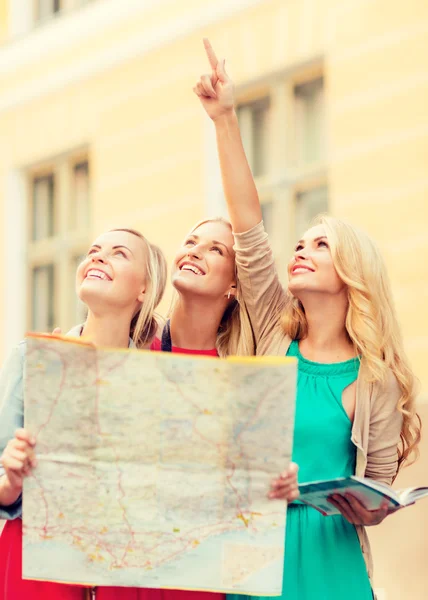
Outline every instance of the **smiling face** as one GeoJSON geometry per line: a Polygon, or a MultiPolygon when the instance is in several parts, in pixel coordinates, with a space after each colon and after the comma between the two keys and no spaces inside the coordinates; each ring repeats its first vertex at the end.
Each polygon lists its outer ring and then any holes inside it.
{"type": "Polygon", "coordinates": [[[91,309],[99,311],[115,309],[125,310],[129,309],[131,317],[140,306],[144,298],[146,275],[146,251],[143,240],[137,236],[124,231],[110,231],[99,236],[90,247],[86,257],[77,269],[76,278],[76,288],[79,298],[91,309]]]}
{"type": "Polygon", "coordinates": [[[346,287],[344,283],[338,275],[334,265],[325,229],[323,225],[318,225],[309,229],[299,241],[296,246],[294,254],[288,265],[289,284],[288,287],[291,293],[296,297],[300,299],[305,292],[314,292],[332,294],[342,293],[346,287]]]}
{"type": "Polygon", "coordinates": [[[175,258],[173,265],[172,282],[175,288],[182,294],[189,293],[214,298],[227,298],[229,292],[234,295],[235,287],[235,257],[233,249],[234,240],[230,226],[224,222],[215,220],[205,222],[194,229],[185,239],[175,258]]]}

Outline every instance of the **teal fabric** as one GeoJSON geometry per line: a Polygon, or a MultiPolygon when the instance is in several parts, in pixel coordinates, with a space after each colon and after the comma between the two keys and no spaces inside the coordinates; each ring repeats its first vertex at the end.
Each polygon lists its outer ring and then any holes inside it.
{"type": "MultiPolygon", "coordinates": [[[[288,507],[283,589],[280,599],[289,600],[372,600],[373,596],[356,529],[340,515],[325,517],[316,510],[296,501],[288,507]]],[[[358,358],[339,363],[325,364],[307,360],[300,353],[297,341],[293,341],[286,355],[298,357],[298,378],[293,453],[293,461],[299,465],[299,481],[303,482],[351,475],[355,473],[356,450],[350,439],[352,424],[342,405],[342,391],[357,379],[359,368],[358,358]]],[[[254,597],[230,594],[227,600],[241,600],[254,597]]]]}

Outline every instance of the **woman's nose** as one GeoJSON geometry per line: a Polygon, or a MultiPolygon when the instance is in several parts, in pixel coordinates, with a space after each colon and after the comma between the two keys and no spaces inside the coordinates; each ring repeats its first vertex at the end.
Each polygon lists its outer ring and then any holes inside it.
{"type": "Polygon", "coordinates": [[[188,255],[196,258],[201,259],[202,257],[202,253],[200,248],[196,246],[194,246],[190,249],[189,250],[188,255]]]}
{"type": "Polygon", "coordinates": [[[294,253],[295,259],[306,260],[307,258],[307,250],[305,249],[300,249],[294,253]]]}
{"type": "Polygon", "coordinates": [[[100,262],[104,264],[105,264],[105,260],[103,256],[100,252],[98,252],[93,254],[92,253],[91,260],[92,258],[92,262],[100,262]]]}

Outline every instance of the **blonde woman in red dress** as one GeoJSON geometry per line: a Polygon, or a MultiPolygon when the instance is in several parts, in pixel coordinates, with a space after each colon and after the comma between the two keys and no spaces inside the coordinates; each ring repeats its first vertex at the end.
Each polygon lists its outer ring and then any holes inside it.
{"type": "MultiPolygon", "coordinates": [[[[166,261],[159,249],[134,230],[115,230],[100,235],[90,247],[86,257],[77,269],[76,280],[77,293],[88,309],[88,315],[85,323],[72,329],[69,335],[86,337],[96,345],[108,347],[147,347],[154,338],[158,325],[155,315],[155,309],[162,297],[166,281],[166,261]]],[[[37,464],[35,441],[24,428],[23,411],[23,375],[26,343],[22,342],[12,352],[3,367],[0,377],[0,450],[2,467],[0,471],[0,518],[7,519],[0,541],[0,599],[5,600],[84,600],[89,591],[81,586],[22,580],[22,495],[23,480],[37,464]]],[[[125,589],[120,592],[121,598],[128,599],[138,598],[139,590],[125,589]]]]}
{"type": "MultiPolygon", "coordinates": [[[[97,345],[120,347],[147,347],[152,339],[151,349],[212,356],[226,356],[230,354],[252,354],[254,350],[252,333],[245,307],[240,301],[240,287],[236,275],[231,225],[223,219],[212,219],[197,224],[189,233],[178,250],[172,268],[172,282],[177,292],[170,318],[159,337],[154,338],[157,327],[154,312],[162,296],[165,284],[165,263],[160,251],[135,232],[109,232],[95,240],[77,273],[77,289],[79,297],[87,304],[89,312],[86,323],[73,329],[69,335],[89,337],[97,345]],[[108,280],[99,280],[100,272],[91,277],[91,268],[104,273],[108,280]]],[[[206,592],[113,587],[84,588],[80,586],[28,581],[22,579],[21,491],[23,478],[36,466],[36,449],[33,441],[23,427],[23,396],[22,383],[25,343],[21,343],[3,367],[0,379],[0,449],[4,471],[0,473],[0,516],[8,519],[0,543],[0,597],[4,600],[46,600],[59,598],[65,600],[114,600],[120,595],[121,600],[223,600],[225,595],[206,592]]]]}

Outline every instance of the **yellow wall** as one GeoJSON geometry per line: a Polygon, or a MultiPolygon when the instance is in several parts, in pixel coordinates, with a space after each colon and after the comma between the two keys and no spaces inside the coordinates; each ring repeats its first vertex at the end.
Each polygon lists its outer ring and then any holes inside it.
{"type": "Polygon", "coordinates": [[[428,329],[424,313],[428,294],[428,265],[423,259],[428,250],[427,224],[428,220],[427,179],[428,155],[428,72],[426,62],[428,54],[428,5],[415,1],[406,4],[378,0],[374,2],[355,3],[338,26],[336,51],[330,53],[327,60],[331,100],[330,107],[331,125],[331,178],[333,210],[364,226],[377,240],[386,258],[394,289],[394,295],[410,358],[422,382],[424,394],[428,393],[428,374],[424,368],[428,355],[428,329]]]}
{"type": "Polygon", "coordinates": [[[8,4],[7,0],[0,0],[0,44],[4,42],[6,40],[7,34],[7,30],[8,8],[8,4]]]}
{"type": "MultiPolygon", "coordinates": [[[[0,48],[0,62],[9,51],[17,64],[7,72],[0,70],[0,215],[4,223],[4,182],[11,169],[25,167],[82,146],[90,150],[94,234],[112,226],[130,225],[139,228],[163,247],[170,261],[176,246],[190,226],[204,215],[206,190],[204,152],[207,124],[191,89],[197,77],[207,69],[200,39],[206,34],[224,57],[238,86],[315,59],[323,61],[327,90],[328,180],[332,213],[362,225],[379,243],[387,261],[406,347],[422,385],[422,399],[428,399],[428,322],[425,311],[428,294],[428,234],[428,174],[428,3],[417,0],[401,2],[386,0],[287,0],[248,1],[248,8],[234,11],[231,1],[217,0],[215,12],[209,0],[185,0],[157,3],[126,18],[126,11],[114,22],[100,26],[89,37],[82,34],[67,45],[59,44],[41,59],[28,58],[21,66],[10,44],[0,48]]],[[[393,517],[375,532],[376,559],[386,600],[402,598],[422,599],[422,586],[428,582],[422,559],[428,548],[417,519],[424,513],[418,506],[393,517]],[[413,552],[412,595],[396,592],[405,579],[405,573],[394,566],[403,527],[413,552]]],[[[97,7],[89,6],[81,13],[63,17],[18,42],[29,49],[38,38],[51,40],[56,27],[73,26],[73,19],[87,19],[97,7]]],[[[426,446],[421,463],[413,472],[417,479],[428,462],[426,446]]],[[[4,295],[0,295],[0,336],[5,318],[4,295]]],[[[5,11],[5,1],[0,2],[0,40],[5,11]]],[[[4,265],[0,253],[0,277],[4,276],[4,265]]]]}

